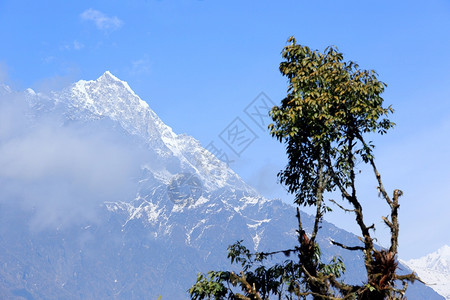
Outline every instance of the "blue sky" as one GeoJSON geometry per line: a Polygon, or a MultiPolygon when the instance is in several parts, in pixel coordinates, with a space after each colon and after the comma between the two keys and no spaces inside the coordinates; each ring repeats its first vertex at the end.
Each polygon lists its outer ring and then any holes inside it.
{"type": "MultiPolygon", "coordinates": [[[[413,1],[255,1],[215,1],[211,0],[159,1],[151,0],[109,1],[19,1],[0,0],[0,80],[19,90],[31,87],[38,91],[56,90],[80,79],[95,79],[107,70],[129,83],[133,90],[177,133],[186,133],[195,137],[206,147],[211,141],[232,159],[231,167],[268,197],[278,197],[290,202],[291,198],[276,182],[276,174],[285,164],[284,148],[256,125],[244,110],[262,91],[275,103],[279,103],[286,93],[286,80],[279,73],[280,53],[289,36],[294,35],[298,42],[320,50],[335,44],[344,54],[346,59],[356,61],[363,68],[377,70],[380,79],[388,84],[384,97],[387,104],[392,104],[396,111],[393,117],[398,126],[386,136],[375,138],[377,159],[388,188],[401,188],[404,192],[400,214],[400,256],[405,259],[421,256],[450,242],[450,176],[448,170],[450,163],[450,4],[449,0],[413,1]],[[220,133],[237,117],[255,132],[256,138],[238,157],[220,140],[220,133]]],[[[378,227],[377,235],[381,244],[387,246],[387,235],[379,217],[388,212],[376,195],[373,181],[363,180],[361,196],[367,197],[367,215],[378,227]]],[[[327,219],[346,229],[355,231],[353,217],[335,212],[327,219]]]]}

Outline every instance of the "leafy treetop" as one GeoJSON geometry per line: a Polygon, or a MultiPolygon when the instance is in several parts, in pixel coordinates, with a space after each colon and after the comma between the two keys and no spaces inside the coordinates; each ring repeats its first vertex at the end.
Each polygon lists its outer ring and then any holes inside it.
{"type": "MultiPolygon", "coordinates": [[[[290,192],[296,193],[296,204],[311,205],[316,203],[320,169],[326,174],[330,166],[335,165],[334,174],[346,184],[349,173],[348,158],[341,155],[349,151],[348,147],[354,147],[354,141],[364,133],[377,131],[383,135],[394,124],[385,117],[394,109],[382,107],[383,99],[380,95],[384,90],[385,84],[377,79],[375,71],[360,70],[356,63],[343,61],[343,54],[339,52],[336,47],[328,47],[323,53],[312,51],[309,47],[296,44],[296,39],[292,37],[288,40],[290,44],[283,48],[282,56],[285,60],[280,65],[280,72],[289,79],[288,93],[279,106],[275,106],[270,113],[274,123],[269,126],[272,136],[287,144],[287,152],[289,159],[289,166],[279,174],[281,182],[287,185],[290,192]]],[[[371,146],[362,144],[358,152],[366,163],[371,154],[371,146]]],[[[329,191],[336,186],[331,180],[322,188],[329,191]]]]}

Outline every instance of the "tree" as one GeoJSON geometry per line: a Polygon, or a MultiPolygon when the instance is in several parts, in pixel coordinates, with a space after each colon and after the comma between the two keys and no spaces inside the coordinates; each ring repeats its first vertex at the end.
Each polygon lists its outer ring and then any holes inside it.
{"type": "Polygon", "coordinates": [[[298,244],[295,248],[271,253],[252,253],[239,243],[229,247],[229,257],[231,261],[241,263],[243,270],[240,275],[230,272],[210,272],[208,278],[200,277],[190,291],[192,299],[202,299],[210,297],[236,299],[268,299],[269,295],[276,295],[280,299],[283,294],[289,299],[296,299],[310,295],[315,299],[402,299],[409,283],[418,279],[415,274],[397,275],[397,258],[399,226],[398,220],[399,198],[403,192],[397,189],[390,196],[385,189],[376,165],[373,152],[374,144],[366,139],[369,133],[384,134],[395,125],[387,117],[394,110],[390,107],[383,107],[382,94],[386,85],[377,79],[377,74],[372,70],[362,70],[352,61],[343,61],[343,55],[334,47],[329,47],[322,53],[296,43],[295,38],[291,37],[282,52],[283,61],[280,65],[280,72],[289,79],[287,96],[269,112],[274,122],[269,127],[271,135],[286,145],[288,164],[278,175],[281,183],[287,186],[288,190],[295,195],[295,203],[299,206],[314,206],[316,210],[313,231],[308,235],[303,228],[297,207],[298,231],[298,244]],[[324,214],[331,210],[326,204],[325,194],[336,191],[341,194],[343,203],[330,200],[341,209],[353,213],[360,230],[362,245],[345,245],[333,240],[334,245],[348,250],[362,252],[368,280],[366,284],[358,286],[345,284],[337,279],[345,268],[338,257],[328,265],[320,262],[320,250],[315,240],[324,214]],[[360,162],[371,168],[377,184],[377,193],[389,206],[389,215],[382,218],[390,230],[391,240],[389,249],[376,250],[372,233],[376,225],[368,225],[364,219],[362,200],[357,195],[356,184],[360,162]],[[277,253],[296,254],[297,261],[289,260],[282,264],[277,264],[270,268],[265,267],[263,263],[266,258],[277,253]],[[243,296],[234,292],[233,285],[243,291],[243,296]],[[219,289],[209,289],[206,283],[215,285],[219,289]],[[403,282],[402,288],[397,288],[396,281],[403,282]],[[344,207],[350,205],[350,210],[344,207]]]}

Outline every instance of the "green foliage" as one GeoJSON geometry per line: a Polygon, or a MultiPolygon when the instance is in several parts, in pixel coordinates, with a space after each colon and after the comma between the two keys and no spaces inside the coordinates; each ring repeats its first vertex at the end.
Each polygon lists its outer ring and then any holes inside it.
{"type": "Polygon", "coordinates": [[[224,299],[227,294],[228,290],[224,285],[223,282],[229,279],[229,272],[218,272],[210,271],[206,277],[202,274],[198,274],[197,280],[196,284],[189,289],[189,292],[191,296],[191,299],[197,300],[204,299],[224,299]]]}
{"type": "Polygon", "coordinates": [[[328,264],[319,263],[319,267],[320,271],[322,271],[324,275],[328,276],[329,275],[333,275],[337,278],[338,278],[344,274],[345,270],[345,266],[341,257],[333,257],[332,261],[328,264]]]}
{"type": "MultiPolygon", "coordinates": [[[[328,47],[324,53],[313,51],[306,46],[296,44],[294,37],[289,39],[290,44],[284,48],[282,55],[285,60],[280,65],[280,72],[289,79],[288,93],[279,106],[275,106],[270,113],[274,123],[269,126],[271,134],[281,142],[286,143],[289,163],[285,170],[279,173],[280,181],[288,187],[289,191],[296,194],[296,203],[306,205],[314,205],[316,201],[320,168],[326,173],[332,165],[337,176],[345,182],[349,181],[349,170],[347,154],[350,148],[355,147],[354,142],[362,133],[377,132],[383,134],[394,124],[384,117],[394,109],[382,107],[383,100],[381,95],[386,85],[378,80],[374,71],[360,70],[356,63],[343,61],[343,55],[334,47],[328,47]]],[[[366,163],[368,157],[372,157],[372,146],[359,145],[359,149],[354,149],[366,163]]],[[[332,180],[324,187],[327,192],[336,186],[332,180]]]]}
{"type": "Polygon", "coordinates": [[[281,183],[285,184],[290,192],[295,194],[295,203],[299,206],[316,206],[315,224],[310,235],[305,233],[297,206],[298,230],[298,244],[295,248],[268,253],[251,253],[240,241],[228,247],[228,257],[232,263],[238,264],[242,271],[238,274],[231,272],[210,272],[207,277],[199,275],[197,282],[190,290],[192,299],[232,299],[263,300],[275,295],[278,299],[305,299],[308,295],[315,299],[402,299],[408,283],[418,279],[415,274],[397,275],[398,219],[399,198],[403,193],[399,190],[394,190],[392,198],[387,194],[375,164],[373,152],[374,145],[365,139],[368,133],[385,134],[394,124],[387,117],[394,110],[390,107],[383,107],[382,94],[386,85],[377,79],[377,74],[372,70],[361,70],[355,62],[343,60],[343,55],[334,47],[329,47],[322,53],[296,43],[292,36],[282,53],[283,61],[280,65],[280,72],[289,79],[287,96],[281,101],[281,105],[273,107],[270,113],[274,123],[269,125],[271,135],[286,145],[288,163],[285,169],[278,174],[281,183]],[[354,214],[355,220],[361,231],[363,246],[347,246],[335,241],[330,242],[349,251],[362,251],[368,280],[365,285],[347,285],[337,279],[346,271],[341,257],[334,257],[328,265],[321,261],[321,254],[316,239],[324,214],[332,211],[325,203],[324,194],[336,190],[353,208],[348,210],[333,200],[338,207],[354,214]],[[369,164],[372,168],[378,184],[376,193],[387,202],[391,216],[381,217],[391,232],[391,245],[389,250],[376,251],[370,230],[376,230],[374,225],[367,226],[364,220],[362,205],[356,194],[356,166],[358,162],[369,164]],[[287,256],[294,254],[294,258],[270,266],[268,258],[281,253],[287,256]],[[395,288],[395,280],[403,281],[403,290],[395,288]]]}
{"type": "MultiPolygon", "coordinates": [[[[255,253],[251,253],[249,249],[242,245],[243,241],[239,241],[228,247],[228,257],[232,263],[240,265],[243,271],[239,275],[233,272],[218,272],[210,271],[207,276],[199,273],[197,281],[189,291],[191,298],[196,300],[207,299],[269,299],[269,296],[286,297],[282,299],[296,299],[303,298],[307,292],[304,287],[304,283],[306,276],[304,273],[302,263],[298,261],[288,259],[281,263],[273,264],[270,268],[265,265],[267,259],[273,255],[283,253],[286,257],[292,253],[297,253],[300,249],[295,249],[269,253],[259,252],[255,253]],[[244,291],[240,295],[237,291],[244,291]]],[[[320,263],[320,267],[325,275],[332,275],[338,278],[344,273],[345,269],[341,258],[334,257],[330,264],[320,263]]],[[[320,250],[318,246],[315,249],[315,258],[320,261],[320,250]]]]}

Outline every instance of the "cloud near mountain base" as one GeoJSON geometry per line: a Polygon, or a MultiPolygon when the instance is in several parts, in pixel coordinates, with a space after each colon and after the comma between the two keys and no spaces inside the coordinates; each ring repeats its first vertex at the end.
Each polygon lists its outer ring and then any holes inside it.
{"type": "Polygon", "coordinates": [[[36,117],[36,111],[29,107],[25,93],[13,93],[4,95],[0,94],[0,187],[0,203],[15,201],[24,209],[32,212],[31,227],[38,230],[49,227],[58,227],[95,221],[98,217],[97,210],[106,201],[122,201],[133,199],[137,189],[137,181],[142,163],[140,150],[134,144],[131,138],[125,135],[119,130],[113,131],[107,130],[101,120],[87,122],[67,122],[60,119],[56,114],[46,113],[42,116],[36,117]]]}

